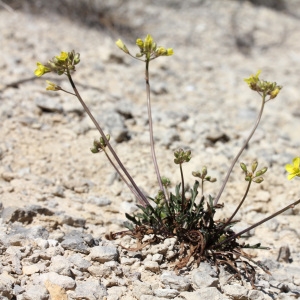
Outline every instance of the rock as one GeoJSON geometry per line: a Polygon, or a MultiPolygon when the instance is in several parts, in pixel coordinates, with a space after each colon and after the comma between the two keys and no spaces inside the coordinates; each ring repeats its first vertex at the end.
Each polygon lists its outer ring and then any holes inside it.
{"type": "Polygon", "coordinates": [[[69,250],[73,250],[73,251],[85,254],[89,254],[89,250],[87,246],[82,237],[78,236],[65,237],[61,244],[61,246],[65,249],[69,250]]]}
{"type": "Polygon", "coordinates": [[[257,290],[250,290],[248,294],[248,299],[251,300],[272,300],[272,298],[265,293],[261,291],[257,290]]]}
{"type": "Polygon", "coordinates": [[[178,291],[187,291],[190,287],[190,283],[188,279],[189,278],[174,275],[168,272],[166,272],[161,275],[161,281],[167,289],[168,288],[175,289],[178,291]]]}
{"type": "Polygon", "coordinates": [[[75,227],[79,227],[81,228],[85,227],[86,220],[82,218],[79,218],[71,216],[64,215],[62,220],[62,224],[64,224],[75,227]]]}
{"type": "Polygon", "coordinates": [[[148,284],[143,282],[138,281],[137,280],[133,286],[133,288],[132,293],[135,298],[140,299],[141,299],[142,296],[147,295],[153,295],[153,291],[152,290],[151,285],[148,284]]]}
{"type": "Polygon", "coordinates": [[[2,217],[3,222],[7,223],[10,222],[15,222],[17,221],[23,223],[31,223],[34,217],[36,216],[36,212],[20,208],[12,206],[4,208],[4,209],[1,214],[1,219],[2,217]]]}
{"type": "Polygon", "coordinates": [[[11,276],[6,276],[5,274],[1,274],[0,277],[0,296],[5,297],[8,299],[12,299],[13,297],[13,280],[9,277],[11,276]]]}
{"type": "Polygon", "coordinates": [[[148,261],[144,262],[145,271],[146,270],[148,270],[155,273],[159,271],[160,269],[159,264],[157,262],[153,261],[148,261]]]}
{"type": "Polygon", "coordinates": [[[49,267],[49,271],[57,273],[61,275],[70,276],[72,275],[71,270],[71,265],[70,263],[65,257],[61,256],[53,256],[51,260],[51,264],[49,267]]]}
{"type": "Polygon", "coordinates": [[[34,265],[24,266],[23,264],[22,270],[24,275],[31,275],[35,273],[43,272],[45,269],[45,264],[32,264],[34,265]]]}
{"type": "Polygon", "coordinates": [[[69,257],[68,258],[69,261],[74,265],[81,271],[87,271],[87,270],[91,265],[91,263],[85,259],[79,254],[74,254],[69,257]]]}
{"type": "Polygon", "coordinates": [[[192,281],[194,288],[198,288],[199,289],[209,287],[217,287],[219,283],[219,282],[218,278],[214,278],[212,277],[208,274],[207,273],[196,270],[194,271],[192,275],[192,281]]]}
{"type": "Polygon", "coordinates": [[[26,290],[22,295],[22,299],[25,300],[48,300],[50,299],[49,296],[47,289],[43,286],[30,284],[29,286],[26,286],[26,290]]]}
{"type": "Polygon", "coordinates": [[[111,200],[106,197],[100,197],[92,196],[88,198],[89,203],[95,204],[96,205],[100,207],[106,206],[111,204],[111,200]]]}
{"type": "Polygon", "coordinates": [[[120,209],[125,213],[131,214],[135,212],[139,209],[136,204],[125,201],[123,201],[122,203],[121,201],[120,209]]]}
{"type": "Polygon", "coordinates": [[[154,291],[154,295],[161,298],[163,297],[165,298],[172,299],[176,297],[179,293],[177,290],[173,289],[157,289],[155,290],[154,291]]]}
{"type": "Polygon", "coordinates": [[[76,282],[75,297],[72,299],[78,299],[78,300],[82,299],[91,300],[99,300],[104,299],[105,296],[107,296],[107,292],[104,286],[100,284],[99,280],[95,280],[89,279],[86,281],[82,282],[80,281],[76,282]]]}
{"type": "Polygon", "coordinates": [[[234,284],[232,285],[226,285],[222,286],[222,290],[224,294],[230,297],[234,300],[247,300],[248,298],[248,290],[244,287],[240,285],[234,284]]]}
{"type": "Polygon", "coordinates": [[[37,276],[33,277],[33,283],[37,285],[41,285],[48,281],[54,284],[56,284],[63,288],[67,290],[72,289],[76,286],[75,279],[74,281],[71,277],[60,275],[54,272],[50,272],[48,273],[44,273],[37,276]]]}
{"type": "Polygon", "coordinates": [[[110,261],[115,260],[119,257],[119,254],[118,249],[112,246],[97,246],[92,248],[91,249],[90,254],[91,260],[98,261],[102,263],[110,261]]]}
{"type": "Polygon", "coordinates": [[[65,290],[66,289],[64,289],[58,285],[50,282],[51,281],[46,281],[44,284],[50,295],[50,299],[53,300],[68,300],[68,296],[65,290]]]}
{"type": "Polygon", "coordinates": [[[227,300],[231,299],[222,294],[217,288],[213,287],[205,287],[207,288],[203,288],[194,292],[181,292],[180,295],[182,298],[183,296],[185,300],[194,300],[198,299],[205,300],[227,300]]]}

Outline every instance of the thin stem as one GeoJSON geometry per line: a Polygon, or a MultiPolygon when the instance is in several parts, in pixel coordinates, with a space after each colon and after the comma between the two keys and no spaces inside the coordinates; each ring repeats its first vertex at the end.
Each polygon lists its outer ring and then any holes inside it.
{"type": "Polygon", "coordinates": [[[70,94],[76,97],[76,94],[73,93],[66,90],[62,88],[58,89],[68,94],[70,94]]]}
{"type": "Polygon", "coordinates": [[[251,179],[248,184],[247,188],[243,197],[240,203],[232,215],[219,230],[220,231],[222,231],[231,221],[237,213],[241,207],[243,203],[246,198],[250,188],[252,181],[251,179]]]}
{"type": "Polygon", "coordinates": [[[163,186],[158,166],[156,157],[154,144],[153,127],[152,118],[151,107],[150,92],[149,73],[149,61],[147,58],[146,62],[145,75],[146,87],[147,99],[148,119],[149,124],[150,142],[152,158],[152,159],[157,177],[157,180],[161,191],[164,193],[165,199],[167,199],[166,193],[163,187],[163,186]]]}
{"type": "MultiPolygon", "coordinates": [[[[118,157],[114,150],[110,144],[98,122],[96,120],[80,95],[73,81],[70,73],[68,69],[67,74],[67,76],[76,95],[81,104],[90,118],[101,135],[103,139],[107,145],[110,151],[116,160],[118,164],[136,191],[139,196],[138,198],[142,205],[146,206],[150,205],[146,197],[145,196],[138,187],[118,157]]],[[[120,174],[120,171],[116,167],[116,171],[120,174]]]]}
{"type": "Polygon", "coordinates": [[[180,168],[181,180],[182,196],[182,202],[181,206],[183,212],[184,209],[184,201],[185,197],[184,190],[184,179],[182,167],[182,164],[181,163],[179,164],[180,168]]]}
{"type": "Polygon", "coordinates": [[[228,181],[230,175],[237,161],[249,142],[257,128],[260,122],[263,112],[265,104],[265,99],[266,95],[263,94],[262,97],[262,102],[260,111],[254,126],[248,137],[238,153],[232,162],[230,167],[227,173],[220,190],[214,201],[214,206],[216,206],[223,192],[228,181]]]}
{"type": "Polygon", "coordinates": [[[128,187],[134,195],[138,198],[139,198],[139,196],[137,192],[128,182],[121,172],[119,172],[117,167],[110,157],[105,149],[103,149],[104,152],[107,158],[111,164],[117,171],[122,180],[123,180],[128,187]]]}
{"type": "Polygon", "coordinates": [[[298,199],[298,200],[291,204],[290,204],[284,208],[268,217],[243,230],[238,233],[231,236],[226,239],[220,243],[218,243],[215,247],[219,246],[247,232],[260,225],[281,214],[287,210],[291,208],[293,208],[300,203],[300,199],[298,199]]]}

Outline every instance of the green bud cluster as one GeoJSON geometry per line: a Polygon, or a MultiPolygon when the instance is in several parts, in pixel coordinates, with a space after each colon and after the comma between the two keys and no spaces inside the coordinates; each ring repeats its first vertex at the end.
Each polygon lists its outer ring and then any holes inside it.
{"type": "MultiPolygon", "coordinates": [[[[103,151],[107,145],[104,139],[103,140],[103,136],[102,138],[101,136],[99,140],[94,140],[93,145],[94,146],[90,149],[93,154],[98,153],[103,151]]],[[[108,134],[107,133],[106,138],[109,142],[110,138],[110,135],[108,134]]]]}
{"type": "Polygon", "coordinates": [[[176,164],[181,164],[185,162],[189,162],[191,158],[191,152],[190,150],[186,151],[182,150],[184,149],[179,149],[174,152],[175,159],[174,160],[175,165],[176,164]]]}
{"type": "Polygon", "coordinates": [[[216,178],[212,178],[212,177],[207,175],[208,171],[207,173],[207,168],[205,165],[202,169],[202,172],[198,171],[193,171],[192,174],[194,177],[197,177],[201,179],[202,181],[215,182],[217,181],[216,178]]]}
{"type": "Polygon", "coordinates": [[[245,180],[248,181],[252,181],[256,183],[260,183],[263,182],[264,179],[263,179],[262,175],[266,173],[268,168],[266,167],[263,168],[257,171],[258,163],[256,160],[252,163],[251,167],[251,171],[252,172],[248,171],[247,166],[243,163],[240,164],[241,169],[242,169],[245,174],[245,180]]]}

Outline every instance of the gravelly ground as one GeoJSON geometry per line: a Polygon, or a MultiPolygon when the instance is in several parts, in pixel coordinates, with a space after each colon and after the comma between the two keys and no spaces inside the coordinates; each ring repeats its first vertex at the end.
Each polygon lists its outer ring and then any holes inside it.
{"type": "MultiPolygon", "coordinates": [[[[107,232],[121,230],[125,212],[134,208],[134,200],[127,189],[119,180],[103,156],[95,156],[90,153],[91,141],[99,136],[75,99],[66,94],[46,92],[44,80],[32,78],[36,61],[44,62],[60,52],[74,49],[81,53],[81,62],[74,77],[84,98],[100,121],[113,137],[125,134],[125,142],[114,142],[118,153],[141,188],[150,195],[154,195],[157,189],[149,152],[145,100],[143,65],[125,56],[113,43],[120,37],[135,54],[135,39],[150,33],[160,45],[174,48],[175,56],[155,60],[151,66],[151,85],[153,89],[153,107],[158,161],[163,174],[170,177],[175,184],[180,175],[173,163],[172,152],[179,147],[191,148],[194,157],[185,170],[187,180],[192,180],[191,171],[200,169],[204,163],[219,181],[207,187],[206,193],[216,194],[230,162],[250,130],[259,108],[259,97],[249,90],[242,79],[261,69],[263,78],[285,86],[278,98],[267,104],[261,125],[242,159],[246,164],[257,158],[260,164],[269,168],[262,185],[254,187],[245,206],[241,211],[241,229],[299,198],[299,181],[287,181],[284,166],[299,154],[299,103],[300,45],[299,34],[300,24],[296,1],[291,1],[283,12],[264,6],[255,6],[248,2],[224,1],[167,1],[163,4],[147,1],[110,2],[110,6],[96,1],[92,12],[78,14],[78,8],[55,7],[51,9],[37,0],[35,7],[13,1],[10,6],[16,10],[10,11],[0,5],[0,40],[2,59],[0,63],[0,120],[1,124],[0,137],[0,201],[4,207],[13,206],[23,207],[32,204],[38,204],[63,214],[84,218],[92,236],[100,237],[107,232]],[[91,200],[93,196],[102,196],[111,201],[110,205],[99,207],[91,200]],[[209,142],[211,137],[226,135],[229,141],[209,142]],[[8,86],[23,79],[27,81],[8,86]]],[[[291,251],[292,266],[300,267],[299,207],[276,219],[277,230],[272,230],[272,225],[262,225],[249,242],[262,242],[271,247],[271,251],[254,253],[260,259],[267,257],[276,259],[280,247],[288,245],[291,251]]],[[[241,197],[246,185],[237,167],[220,201],[227,204],[220,214],[228,216],[241,197]]],[[[46,77],[68,88],[67,80],[50,76],[46,77]]],[[[33,224],[44,224],[37,217],[33,224]]]]}

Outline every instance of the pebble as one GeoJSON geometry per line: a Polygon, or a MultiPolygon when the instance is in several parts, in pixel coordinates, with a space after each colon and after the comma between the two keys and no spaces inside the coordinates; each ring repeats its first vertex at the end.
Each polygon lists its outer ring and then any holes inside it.
{"type": "Polygon", "coordinates": [[[101,263],[108,262],[112,260],[117,260],[119,256],[119,252],[118,252],[117,248],[116,248],[112,246],[96,246],[92,248],[91,247],[90,256],[91,260],[101,262],[101,263]]]}

